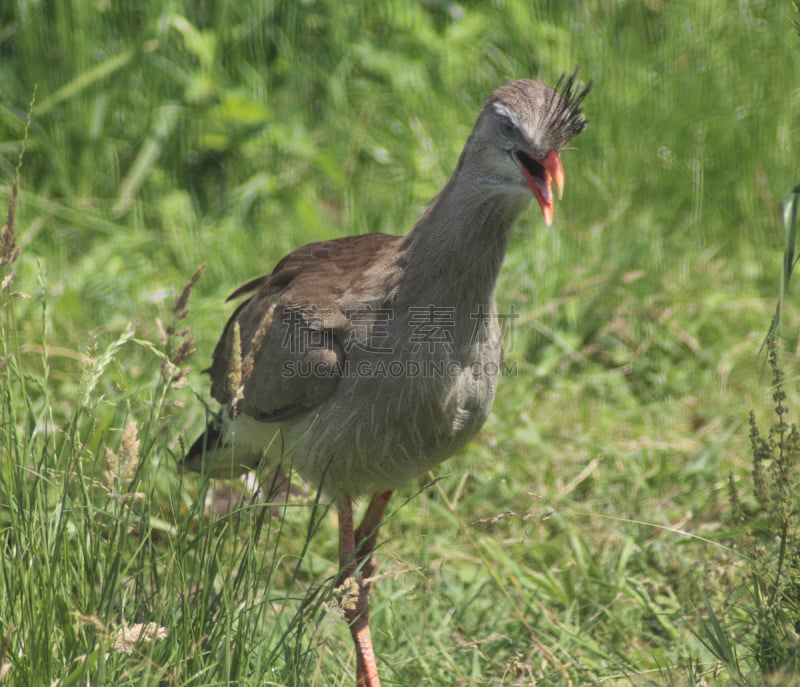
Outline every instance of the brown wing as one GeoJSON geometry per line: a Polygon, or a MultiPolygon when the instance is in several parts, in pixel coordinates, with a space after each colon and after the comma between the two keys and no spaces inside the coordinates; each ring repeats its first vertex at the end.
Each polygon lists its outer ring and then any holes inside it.
{"type": "Polygon", "coordinates": [[[312,408],[333,393],[339,382],[351,331],[350,312],[380,305],[389,299],[402,271],[402,238],[383,234],[368,234],[306,245],[282,259],[271,275],[252,280],[235,291],[230,298],[252,293],[251,297],[237,308],[229,320],[215,349],[210,370],[213,398],[224,404],[235,404],[238,410],[263,421],[278,421],[312,408]]]}

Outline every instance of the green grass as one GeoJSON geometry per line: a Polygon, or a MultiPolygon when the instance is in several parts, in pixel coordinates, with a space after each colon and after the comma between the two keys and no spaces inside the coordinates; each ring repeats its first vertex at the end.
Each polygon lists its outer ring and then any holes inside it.
{"type": "MultiPolygon", "coordinates": [[[[498,290],[501,311],[518,313],[507,355],[515,373],[502,381],[492,417],[467,450],[398,496],[379,545],[380,581],[373,596],[373,635],[385,685],[758,685],[766,681],[753,631],[759,575],[775,579],[770,555],[759,568],[743,546],[749,529],[732,515],[727,478],[732,471],[745,517],[764,520],[753,486],[749,410],[765,425],[772,411],[769,369],[759,352],[779,295],[783,243],[781,199],[797,184],[800,46],[792,2],[448,2],[104,3],[6,3],[0,13],[0,198],[8,206],[15,178],[21,180],[13,225],[20,255],[0,268],[0,672],[2,685],[351,685],[354,665],[349,636],[330,596],[337,557],[334,515],[311,492],[266,504],[244,492],[227,515],[209,516],[204,505],[220,488],[175,472],[175,458],[203,427],[207,382],[202,373],[228,313],[227,293],[305,242],[370,231],[405,233],[448,177],[485,96],[506,79],[532,76],[550,82],[577,66],[595,85],[585,105],[590,124],[563,156],[567,189],[550,229],[531,209],[514,233],[498,290]],[[174,301],[201,263],[208,266],[191,293],[188,313],[176,312],[174,301]],[[121,630],[142,623],[161,638],[126,645],[121,630]]],[[[796,352],[800,317],[790,288],[782,306],[781,336],[788,408],[798,408],[796,352]]]]}

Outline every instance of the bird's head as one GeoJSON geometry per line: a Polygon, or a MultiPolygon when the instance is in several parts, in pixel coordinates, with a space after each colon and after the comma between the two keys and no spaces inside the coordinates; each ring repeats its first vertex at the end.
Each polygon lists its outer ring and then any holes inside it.
{"type": "Polygon", "coordinates": [[[563,193],[564,173],[560,153],[572,138],[582,131],[586,123],[580,105],[590,89],[591,83],[584,86],[576,84],[577,70],[571,77],[562,76],[554,89],[534,80],[519,80],[508,83],[496,90],[485,104],[472,135],[472,142],[479,148],[484,168],[491,176],[487,181],[499,186],[502,192],[515,194],[532,192],[540,207],[546,224],[551,225],[553,214],[553,182],[560,199],[563,193]]]}

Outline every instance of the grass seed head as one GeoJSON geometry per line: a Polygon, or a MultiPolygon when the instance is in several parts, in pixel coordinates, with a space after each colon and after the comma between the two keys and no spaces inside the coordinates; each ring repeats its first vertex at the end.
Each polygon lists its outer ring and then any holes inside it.
{"type": "Polygon", "coordinates": [[[259,352],[263,343],[265,337],[272,323],[275,309],[274,303],[267,313],[262,319],[258,329],[256,331],[251,340],[247,355],[243,358],[241,371],[242,375],[242,385],[248,380],[253,371],[256,356],[259,352]]]}
{"type": "Polygon", "coordinates": [[[148,622],[146,623],[135,623],[131,625],[124,624],[117,629],[115,640],[113,646],[113,650],[119,653],[123,653],[128,655],[132,654],[137,643],[141,643],[146,645],[153,644],[156,640],[165,640],[168,634],[166,628],[154,622],[148,622]]]}
{"type": "Polygon", "coordinates": [[[188,304],[192,289],[196,285],[208,265],[204,263],[197,267],[194,273],[193,273],[174,303],[173,309],[173,313],[178,320],[185,319],[189,312],[189,308],[188,304]]]}
{"type": "Polygon", "coordinates": [[[334,591],[339,601],[339,606],[343,611],[354,610],[358,601],[360,590],[360,585],[358,579],[354,576],[350,576],[343,580],[341,585],[337,586],[334,591]]]}
{"type": "MultiPolygon", "coordinates": [[[[20,250],[17,243],[14,224],[17,202],[19,186],[19,180],[17,177],[12,186],[11,196],[8,206],[6,222],[0,230],[0,266],[12,264],[18,258],[20,250]]],[[[4,287],[6,286],[4,279],[4,287]]]]}
{"type": "MultiPolygon", "coordinates": [[[[131,419],[122,431],[118,451],[108,450],[108,462],[109,466],[105,473],[105,479],[113,494],[119,495],[131,485],[136,476],[140,460],[140,445],[138,425],[135,421],[131,419]]],[[[137,498],[145,496],[141,493],[137,498]]]]}
{"type": "Polygon", "coordinates": [[[228,394],[230,398],[231,409],[235,409],[243,394],[243,365],[241,343],[241,332],[239,322],[235,321],[233,331],[233,350],[230,359],[227,377],[228,394]]]}
{"type": "Polygon", "coordinates": [[[194,337],[187,331],[177,348],[173,357],[173,362],[177,365],[187,361],[195,353],[194,341],[194,337]]]}

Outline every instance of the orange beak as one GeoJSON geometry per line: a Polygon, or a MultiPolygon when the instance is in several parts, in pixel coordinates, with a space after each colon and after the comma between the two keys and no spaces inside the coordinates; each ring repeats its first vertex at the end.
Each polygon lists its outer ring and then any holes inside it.
{"type": "Polygon", "coordinates": [[[521,169],[541,208],[545,224],[549,226],[552,222],[554,206],[551,185],[554,181],[559,200],[563,195],[564,177],[563,164],[556,150],[552,150],[541,160],[531,157],[532,164],[530,167],[523,163],[521,169]],[[532,173],[531,169],[536,169],[541,166],[540,174],[532,173]]]}

